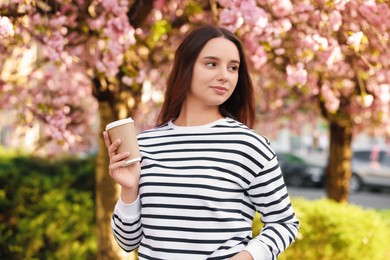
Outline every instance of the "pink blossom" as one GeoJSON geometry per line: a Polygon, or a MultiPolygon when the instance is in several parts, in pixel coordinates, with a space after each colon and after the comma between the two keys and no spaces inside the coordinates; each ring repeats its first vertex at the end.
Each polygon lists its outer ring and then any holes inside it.
{"type": "Polygon", "coordinates": [[[0,16],[0,39],[7,37],[12,36],[14,35],[14,31],[13,26],[8,17],[6,17],[0,16]]]}
{"type": "Polygon", "coordinates": [[[104,16],[102,16],[98,17],[99,18],[89,20],[88,25],[89,23],[89,27],[93,30],[95,30],[102,29],[105,25],[106,21],[104,16]]]}
{"type": "Polygon", "coordinates": [[[10,84],[8,84],[4,82],[4,84],[0,84],[0,88],[1,92],[7,92],[12,90],[13,88],[14,87],[10,84]]]}
{"type": "MultiPolygon", "coordinates": [[[[309,13],[298,13],[296,17],[292,17],[291,19],[299,23],[305,23],[309,22],[310,17],[311,18],[309,13]]],[[[314,20],[312,19],[310,22],[314,24],[314,20]]]]}
{"type": "Polygon", "coordinates": [[[115,57],[113,57],[109,55],[105,55],[103,58],[103,62],[101,68],[102,68],[101,72],[103,72],[107,74],[108,76],[112,77],[116,75],[119,71],[118,62],[115,61],[115,57]]]}
{"type": "Polygon", "coordinates": [[[113,38],[112,40],[110,39],[107,43],[106,47],[107,53],[112,56],[113,59],[118,60],[122,60],[123,56],[123,46],[118,39],[116,42],[113,38]]]}
{"type": "Polygon", "coordinates": [[[334,0],[335,9],[339,10],[341,11],[345,9],[345,5],[351,1],[352,0],[334,0]]]}
{"type": "Polygon", "coordinates": [[[287,77],[287,83],[291,86],[301,85],[305,85],[307,81],[307,72],[304,67],[304,64],[300,62],[295,65],[289,65],[286,67],[287,77]]]}
{"type": "Polygon", "coordinates": [[[374,26],[376,27],[385,29],[386,27],[384,22],[382,21],[385,21],[389,19],[389,15],[386,16],[388,17],[382,17],[378,15],[379,13],[379,5],[374,1],[369,0],[367,1],[363,1],[363,4],[359,5],[358,10],[361,15],[374,26]],[[385,18],[384,19],[384,20],[381,19],[385,18]]]}
{"type": "Polygon", "coordinates": [[[312,37],[315,43],[314,48],[314,50],[323,50],[328,48],[328,39],[319,35],[320,34],[313,34],[312,37]]]}
{"type": "Polygon", "coordinates": [[[274,0],[272,4],[272,9],[273,13],[278,17],[281,17],[286,16],[292,13],[293,11],[293,6],[290,0],[274,0]]]}
{"type": "Polygon", "coordinates": [[[312,26],[316,28],[320,26],[322,22],[321,15],[321,11],[319,10],[312,10],[314,11],[310,12],[310,24],[312,24],[312,26]]]}
{"type": "Polygon", "coordinates": [[[33,25],[44,24],[45,22],[44,23],[44,18],[38,13],[36,13],[32,15],[29,18],[29,22],[33,25]]]}
{"type": "Polygon", "coordinates": [[[351,94],[353,94],[354,89],[355,91],[356,84],[355,82],[351,80],[346,78],[347,79],[343,79],[341,83],[342,85],[340,89],[340,92],[343,97],[349,98],[351,94]]]}
{"type": "Polygon", "coordinates": [[[122,15],[123,16],[116,17],[108,21],[107,26],[104,30],[104,32],[109,38],[122,44],[127,48],[131,45],[135,43],[134,32],[135,34],[134,28],[130,25],[126,16],[122,15]]]}
{"type": "Polygon", "coordinates": [[[140,70],[142,71],[139,71],[139,73],[136,78],[137,83],[141,83],[140,84],[145,80],[146,75],[144,70],[140,70]]]}
{"type": "Polygon", "coordinates": [[[329,15],[329,22],[330,28],[334,31],[338,31],[340,27],[342,24],[342,17],[339,11],[334,10],[336,11],[332,11],[329,15]]]}
{"type": "Polygon", "coordinates": [[[275,54],[279,55],[283,55],[285,53],[285,49],[283,48],[277,48],[279,49],[275,49],[275,54]]]}
{"type": "Polygon", "coordinates": [[[226,8],[227,9],[223,9],[220,14],[220,25],[224,27],[233,32],[236,32],[238,28],[240,28],[244,22],[244,19],[239,15],[238,10],[237,10],[226,8]]]}
{"type": "Polygon", "coordinates": [[[292,27],[291,20],[287,18],[285,18],[280,20],[279,19],[279,23],[282,31],[285,32],[289,31],[292,27]]]}
{"type": "Polygon", "coordinates": [[[96,69],[100,72],[104,72],[106,71],[106,67],[102,61],[98,60],[96,63],[96,69]]]}
{"type": "Polygon", "coordinates": [[[61,16],[58,16],[54,18],[50,19],[49,24],[50,27],[53,28],[59,28],[63,26],[67,20],[67,17],[63,15],[59,15],[61,16]]]}
{"type": "Polygon", "coordinates": [[[267,55],[263,47],[262,46],[258,46],[255,51],[250,57],[250,59],[252,63],[253,64],[255,69],[260,69],[267,61],[267,55]]]}
{"type": "Polygon", "coordinates": [[[55,31],[49,36],[44,38],[45,43],[46,41],[46,47],[45,45],[44,51],[48,57],[52,60],[56,61],[60,60],[61,56],[62,51],[63,52],[66,41],[67,41],[59,31],[55,31]]]}
{"type": "Polygon", "coordinates": [[[390,15],[390,6],[388,4],[384,3],[380,3],[379,5],[378,3],[378,18],[382,21],[387,21],[387,23],[382,24],[388,28],[389,28],[389,20],[388,22],[390,15]]]}
{"type": "Polygon", "coordinates": [[[280,47],[282,43],[282,39],[278,38],[274,38],[276,39],[272,39],[269,43],[272,48],[280,47]]]}
{"type": "Polygon", "coordinates": [[[322,63],[326,64],[326,66],[330,69],[332,68],[334,64],[343,60],[343,57],[340,46],[334,46],[318,54],[322,63]]]}
{"type": "Polygon", "coordinates": [[[339,108],[340,104],[340,100],[336,94],[334,92],[329,85],[329,84],[326,83],[321,86],[321,96],[324,98],[325,106],[328,112],[333,113],[335,113],[339,108]]]}
{"type": "Polygon", "coordinates": [[[248,24],[251,28],[256,27],[258,27],[258,29],[262,29],[266,26],[268,22],[268,18],[266,12],[262,8],[257,6],[255,1],[253,0],[244,0],[239,2],[240,4],[239,6],[235,7],[236,6],[231,7],[233,11],[235,11],[236,15],[242,16],[246,24],[248,24]]]}
{"type": "Polygon", "coordinates": [[[128,7],[127,8],[128,2],[124,0],[102,0],[102,4],[105,10],[109,12],[111,12],[118,16],[118,15],[122,15],[127,13],[128,7]]]}
{"type": "Polygon", "coordinates": [[[363,32],[360,31],[358,32],[353,33],[348,37],[347,42],[355,51],[358,51],[360,48],[360,44],[364,35],[363,32]]]}
{"type": "Polygon", "coordinates": [[[259,29],[262,29],[266,27],[268,23],[268,18],[266,13],[262,8],[256,7],[254,9],[249,12],[246,12],[244,15],[244,19],[247,24],[253,27],[255,27],[259,29]]]}
{"type": "Polygon", "coordinates": [[[76,5],[66,4],[64,4],[61,9],[60,12],[61,15],[66,16],[66,24],[67,26],[72,28],[77,27],[79,21],[77,21],[77,20],[79,16],[79,9],[80,7],[76,5]]]}
{"type": "Polygon", "coordinates": [[[387,103],[389,106],[390,102],[390,84],[380,84],[378,90],[379,88],[379,91],[378,95],[380,100],[385,104],[387,103]]]}
{"type": "Polygon", "coordinates": [[[126,76],[125,76],[121,78],[122,83],[128,86],[132,86],[134,82],[134,79],[130,77],[126,76]]]}
{"type": "Polygon", "coordinates": [[[109,36],[109,37],[113,37],[117,34],[119,34],[123,32],[127,26],[128,21],[127,19],[123,19],[123,15],[122,17],[115,17],[109,20],[108,19],[107,26],[105,32],[105,34],[109,36]]]}
{"type": "Polygon", "coordinates": [[[309,3],[305,1],[298,1],[296,8],[295,7],[296,12],[313,12],[315,8],[314,7],[314,6],[309,3]]]}
{"type": "Polygon", "coordinates": [[[358,99],[363,107],[367,108],[371,106],[374,100],[374,97],[373,96],[369,94],[366,94],[361,96],[361,99],[358,99]]]}
{"type": "Polygon", "coordinates": [[[314,51],[323,50],[328,48],[328,40],[325,38],[317,34],[310,35],[312,34],[306,35],[301,34],[299,35],[302,39],[303,47],[308,48],[314,51]]]}
{"type": "Polygon", "coordinates": [[[244,35],[244,42],[245,46],[248,50],[252,54],[256,52],[258,47],[258,42],[256,42],[256,40],[253,34],[248,34],[244,35]]]}
{"type": "Polygon", "coordinates": [[[47,44],[54,49],[60,51],[58,52],[62,51],[63,48],[66,42],[66,40],[60,32],[56,31],[54,31],[49,37],[45,39],[47,44]]]}

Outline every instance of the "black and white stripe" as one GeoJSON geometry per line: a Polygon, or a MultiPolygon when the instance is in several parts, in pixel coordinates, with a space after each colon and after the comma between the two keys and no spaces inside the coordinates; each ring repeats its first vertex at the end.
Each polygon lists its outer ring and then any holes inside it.
{"type": "Polygon", "coordinates": [[[226,118],[205,126],[189,127],[178,127],[170,122],[164,126],[147,131],[138,136],[142,156],[139,198],[133,205],[125,205],[119,200],[112,219],[112,226],[119,245],[126,251],[130,251],[138,247],[140,259],[227,259],[244,249],[248,250],[256,259],[274,259],[295,240],[299,225],[292,208],[276,157],[267,139],[259,135],[233,119],[226,118]],[[264,227],[258,237],[252,238],[252,220],[256,210],[260,212],[264,227]]]}

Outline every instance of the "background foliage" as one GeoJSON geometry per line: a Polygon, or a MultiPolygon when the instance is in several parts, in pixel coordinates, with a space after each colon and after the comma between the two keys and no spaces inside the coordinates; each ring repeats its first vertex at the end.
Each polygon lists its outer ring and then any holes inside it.
{"type": "MultiPolygon", "coordinates": [[[[300,198],[292,198],[292,204],[301,223],[298,237],[295,243],[291,246],[281,255],[280,260],[295,259],[347,260],[368,259],[389,259],[390,255],[390,250],[388,246],[390,242],[390,210],[385,210],[377,211],[364,209],[355,205],[345,204],[341,204],[328,199],[323,199],[314,201],[310,201],[300,198]]],[[[256,222],[253,228],[254,232],[258,232],[262,223],[256,222]]]]}
{"type": "Polygon", "coordinates": [[[24,156],[8,157],[0,156],[0,259],[95,259],[97,247],[95,228],[94,177],[94,167],[93,158],[79,159],[72,158],[53,161],[49,161],[39,158],[24,156]]]}

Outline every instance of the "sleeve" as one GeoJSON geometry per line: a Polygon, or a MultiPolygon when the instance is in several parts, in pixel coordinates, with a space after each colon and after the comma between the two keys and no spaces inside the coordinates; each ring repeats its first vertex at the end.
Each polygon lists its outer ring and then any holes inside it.
{"type": "Polygon", "coordinates": [[[111,223],[113,234],[118,244],[121,248],[127,252],[131,252],[138,247],[143,235],[141,223],[141,204],[139,196],[134,202],[130,204],[125,204],[120,197],[114,209],[111,223]]]}
{"type": "Polygon", "coordinates": [[[259,174],[254,178],[249,187],[248,193],[253,204],[261,216],[261,220],[264,225],[259,235],[251,240],[245,248],[252,256],[256,260],[276,259],[288,246],[294,242],[297,236],[299,227],[299,222],[292,207],[290,200],[276,156],[274,156],[265,166],[259,174]]]}

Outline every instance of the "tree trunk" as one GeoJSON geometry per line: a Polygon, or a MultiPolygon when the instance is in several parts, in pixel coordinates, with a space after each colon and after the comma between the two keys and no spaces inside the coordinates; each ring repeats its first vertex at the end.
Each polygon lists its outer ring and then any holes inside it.
{"type": "MultiPolygon", "coordinates": [[[[112,211],[117,199],[117,193],[114,182],[108,173],[108,165],[109,165],[107,149],[106,149],[102,135],[99,132],[99,151],[96,160],[96,170],[95,174],[96,182],[96,206],[97,228],[98,250],[97,255],[97,259],[111,259],[113,260],[120,259],[118,251],[115,247],[116,242],[114,240],[111,228],[111,221],[112,211]]],[[[108,102],[99,102],[100,126],[100,130],[103,131],[106,124],[116,120],[117,116],[108,102]]]]}
{"type": "Polygon", "coordinates": [[[351,157],[352,151],[351,147],[352,141],[352,131],[350,127],[341,126],[334,122],[330,122],[330,140],[329,157],[327,170],[326,187],[327,197],[338,202],[348,202],[349,190],[349,183],[351,176],[351,157]]]}
{"type": "MultiPolygon", "coordinates": [[[[98,245],[97,260],[111,260],[126,259],[131,260],[136,259],[136,252],[128,253],[121,249],[113,237],[111,226],[111,219],[114,207],[117,201],[119,194],[119,187],[113,180],[108,173],[109,160],[108,159],[108,153],[103,138],[102,134],[99,135],[99,151],[96,160],[96,170],[95,174],[96,184],[96,213],[97,233],[98,245]]],[[[100,101],[99,104],[100,126],[100,132],[104,131],[106,125],[118,119],[118,111],[111,105],[109,101],[100,101]]]]}
{"type": "MultiPolygon", "coordinates": [[[[119,188],[108,174],[108,167],[109,163],[107,150],[105,146],[102,134],[99,134],[99,150],[96,162],[96,170],[95,174],[96,182],[96,208],[98,249],[97,260],[109,260],[126,259],[130,260],[137,259],[135,252],[127,253],[119,247],[113,236],[111,226],[111,219],[114,207],[117,201],[119,194],[119,188]]],[[[98,78],[94,78],[94,93],[99,103],[100,125],[100,132],[104,131],[106,125],[111,122],[119,119],[119,116],[124,117],[129,117],[140,101],[141,90],[125,90],[119,86],[117,86],[110,90],[101,87],[101,83],[98,78]],[[130,95],[136,101],[130,109],[127,104],[127,100],[130,95]],[[128,91],[128,96],[123,94],[128,91]]],[[[135,0],[127,2],[130,8],[128,14],[129,22],[136,28],[146,20],[153,7],[154,1],[150,0],[135,0]]]]}

